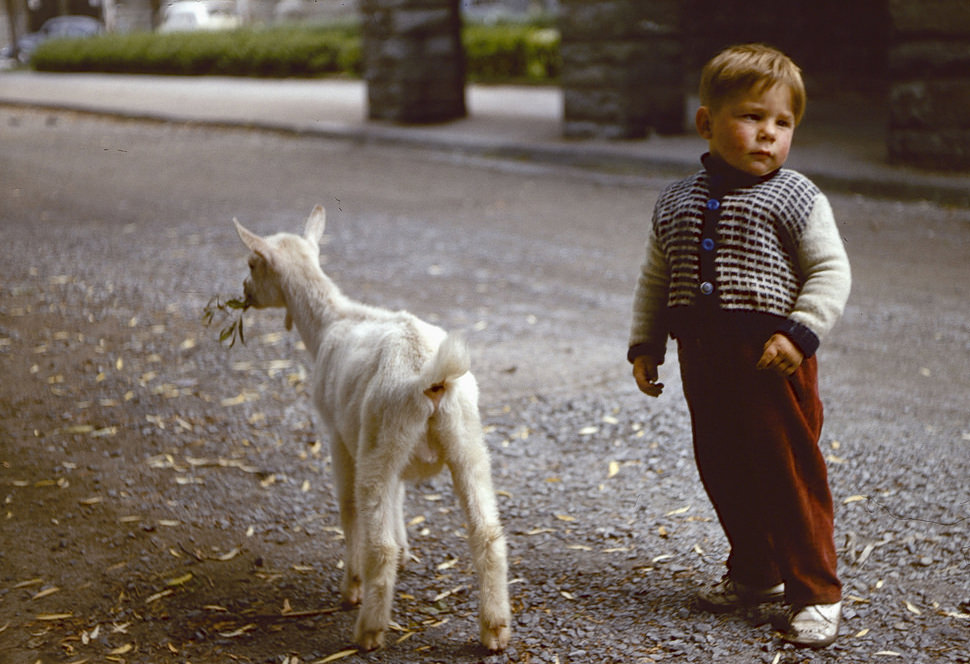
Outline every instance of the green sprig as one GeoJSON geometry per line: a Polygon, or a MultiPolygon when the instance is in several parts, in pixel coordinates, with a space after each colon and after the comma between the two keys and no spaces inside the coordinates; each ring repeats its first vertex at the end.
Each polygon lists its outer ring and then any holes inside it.
{"type": "Polygon", "coordinates": [[[205,326],[209,328],[218,314],[220,322],[228,321],[227,325],[221,329],[219,336],[219,343],[229,342],[229,348],[233,347],[237,340],[245,345],[244,329],[242,312],[246,311],[252,304],[246,299],[232,298],[223,302],[217,295],[204,307],[202,319],[205,326]],[[239,312],[237,317],[231,319],[235,311],[239,312]]]}

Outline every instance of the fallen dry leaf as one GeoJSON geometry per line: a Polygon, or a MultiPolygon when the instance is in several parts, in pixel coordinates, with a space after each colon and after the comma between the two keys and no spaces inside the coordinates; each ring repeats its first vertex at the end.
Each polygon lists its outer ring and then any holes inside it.
{"type": "Polygon", "coordinates": [[[241,551],[237,546],[231,550],[227,553],[220,556],[216,557],[216,560],[224,562],[231,560],[237,556],[241,551]]]}
{"type": "Polygon", "coordinates": [[[439,571],[444,571],[449,569],[453,567],[460,560],[456,557],[444,562],[439,564],[435,567],[439,571]]]}
{"type": "Polygon", "coordinates": [[[437,602],[464,590],[465,586],[462,585],[447,591],[442,592],[435,596],[432,602],[437,602]]]}
{"type": "Polygon", "coordinates": [[[229,632],[220,632],[219,635],[225,638],[233,638],[245,635],[247,633],[257,628],[257,624],[250,623],[236,630],[229,632]]]}
{"type": "Polygon", "coordinates": [[[158,600],[171,595],[174,594],[174,590],[168,589],[157,593],[150,596],[145,600],[145,604],[150,604],[158,600]]]}
{"type": "Polygon", "coordinates": [[[184,575],[171,579],[166,582],[166,586],[171,587],[176,587],[184,584],[190,581],[193,577],[193,573],[188,573],[184,575]]]}
{"type": "Polygon", "coordinates": [[[60,588],[54,586],[44,589],[33,595],[31,599],[35,600],[51,595],[60,591],[60,588]]]}
{"type": "Polygon", "coordinates": [[[324,658],[311,663],[312,664],[327,664],[359,653],[357,649],[350,649],[335,653],[324,658]]]}
{"type": "Polygon", "coordinates": [[[904,604],[907,610],[916,615],[922,615],[922,611],[910,602],[905,599],[904,604]]]}

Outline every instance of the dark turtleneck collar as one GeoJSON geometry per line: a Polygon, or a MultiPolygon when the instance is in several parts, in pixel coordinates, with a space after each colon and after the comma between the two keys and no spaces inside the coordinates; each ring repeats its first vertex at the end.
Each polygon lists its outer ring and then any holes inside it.
{"type": "Polygon", "coordinates": [[[701,161],[709,176],[709,186],[712,197],[719,198],[730,191],[742,188],[750,187],[769,180],[776,176],[781,169],[777,169],[763,176],[752,175],[731,166],[721,159],[708,152],[701,156],[701,161]]]}

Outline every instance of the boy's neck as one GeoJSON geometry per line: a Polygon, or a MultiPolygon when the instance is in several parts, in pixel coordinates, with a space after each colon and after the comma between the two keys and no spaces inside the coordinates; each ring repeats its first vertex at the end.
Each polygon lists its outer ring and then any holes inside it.
{"type": "Polygon", "coordinates": [[[723,160],[709,152],[701,156],[701,161],[709,176],[712,193],[716,191],[722,194],[734,189],[750,187],[773,178],[782,168],[777,169],[763,176],[755,176],[735,168],[723,160]]]}

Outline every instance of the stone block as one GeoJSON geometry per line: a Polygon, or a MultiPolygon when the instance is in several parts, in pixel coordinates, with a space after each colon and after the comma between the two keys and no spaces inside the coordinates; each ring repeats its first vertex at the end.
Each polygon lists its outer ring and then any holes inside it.
{"type": "Polygon", "coordinates": [[[892,26],[897,35],[929,35],[970,37],[970,3],[966,0],[889,0],[889,7],[892,26]]]}
{"type": "Polygon", "coordinates": [[[970,106],[970,77],[963,80],[927,80],[911,82],[899,82],[892,84],[890,92],[890,128],[918,128],[927,129],[970,128],[970,115],[967,111],[970,106]]]}
{"type": "Polygon", "coordinates": [[[889,51],[888,60],[889,74],[896,79],[920,79],[928,77],[965,77],[970,70],[970,37],[966,41],[940,40],[920,40],[904,42],[893,46],[889,51]]]}
{"type": "Polygon", "coordinates": [[[888,143],[890,162],[940,171],[966,170],[970,171],[970,130],[964,129],[946,130],[895,130],[890,132],[888,143]]]}
{"type": "Polygon", "coordinates": [[[561,0],[559,25],[564,41],[576,38],[585,39],[591,34],[601,39],[620,38],[645,38],[680,34],[681,1],[677,0],[606,0],[594,2],[579,0],[561,0]]]}
{"type": "Polygon", "coordinates": [[[458,0],[362,0],[364,77],[368,84],[368,117],[404,123],[422,123],[446,121],[466,116],[464,92],[464,58],[461,47],[458,0]]]}

